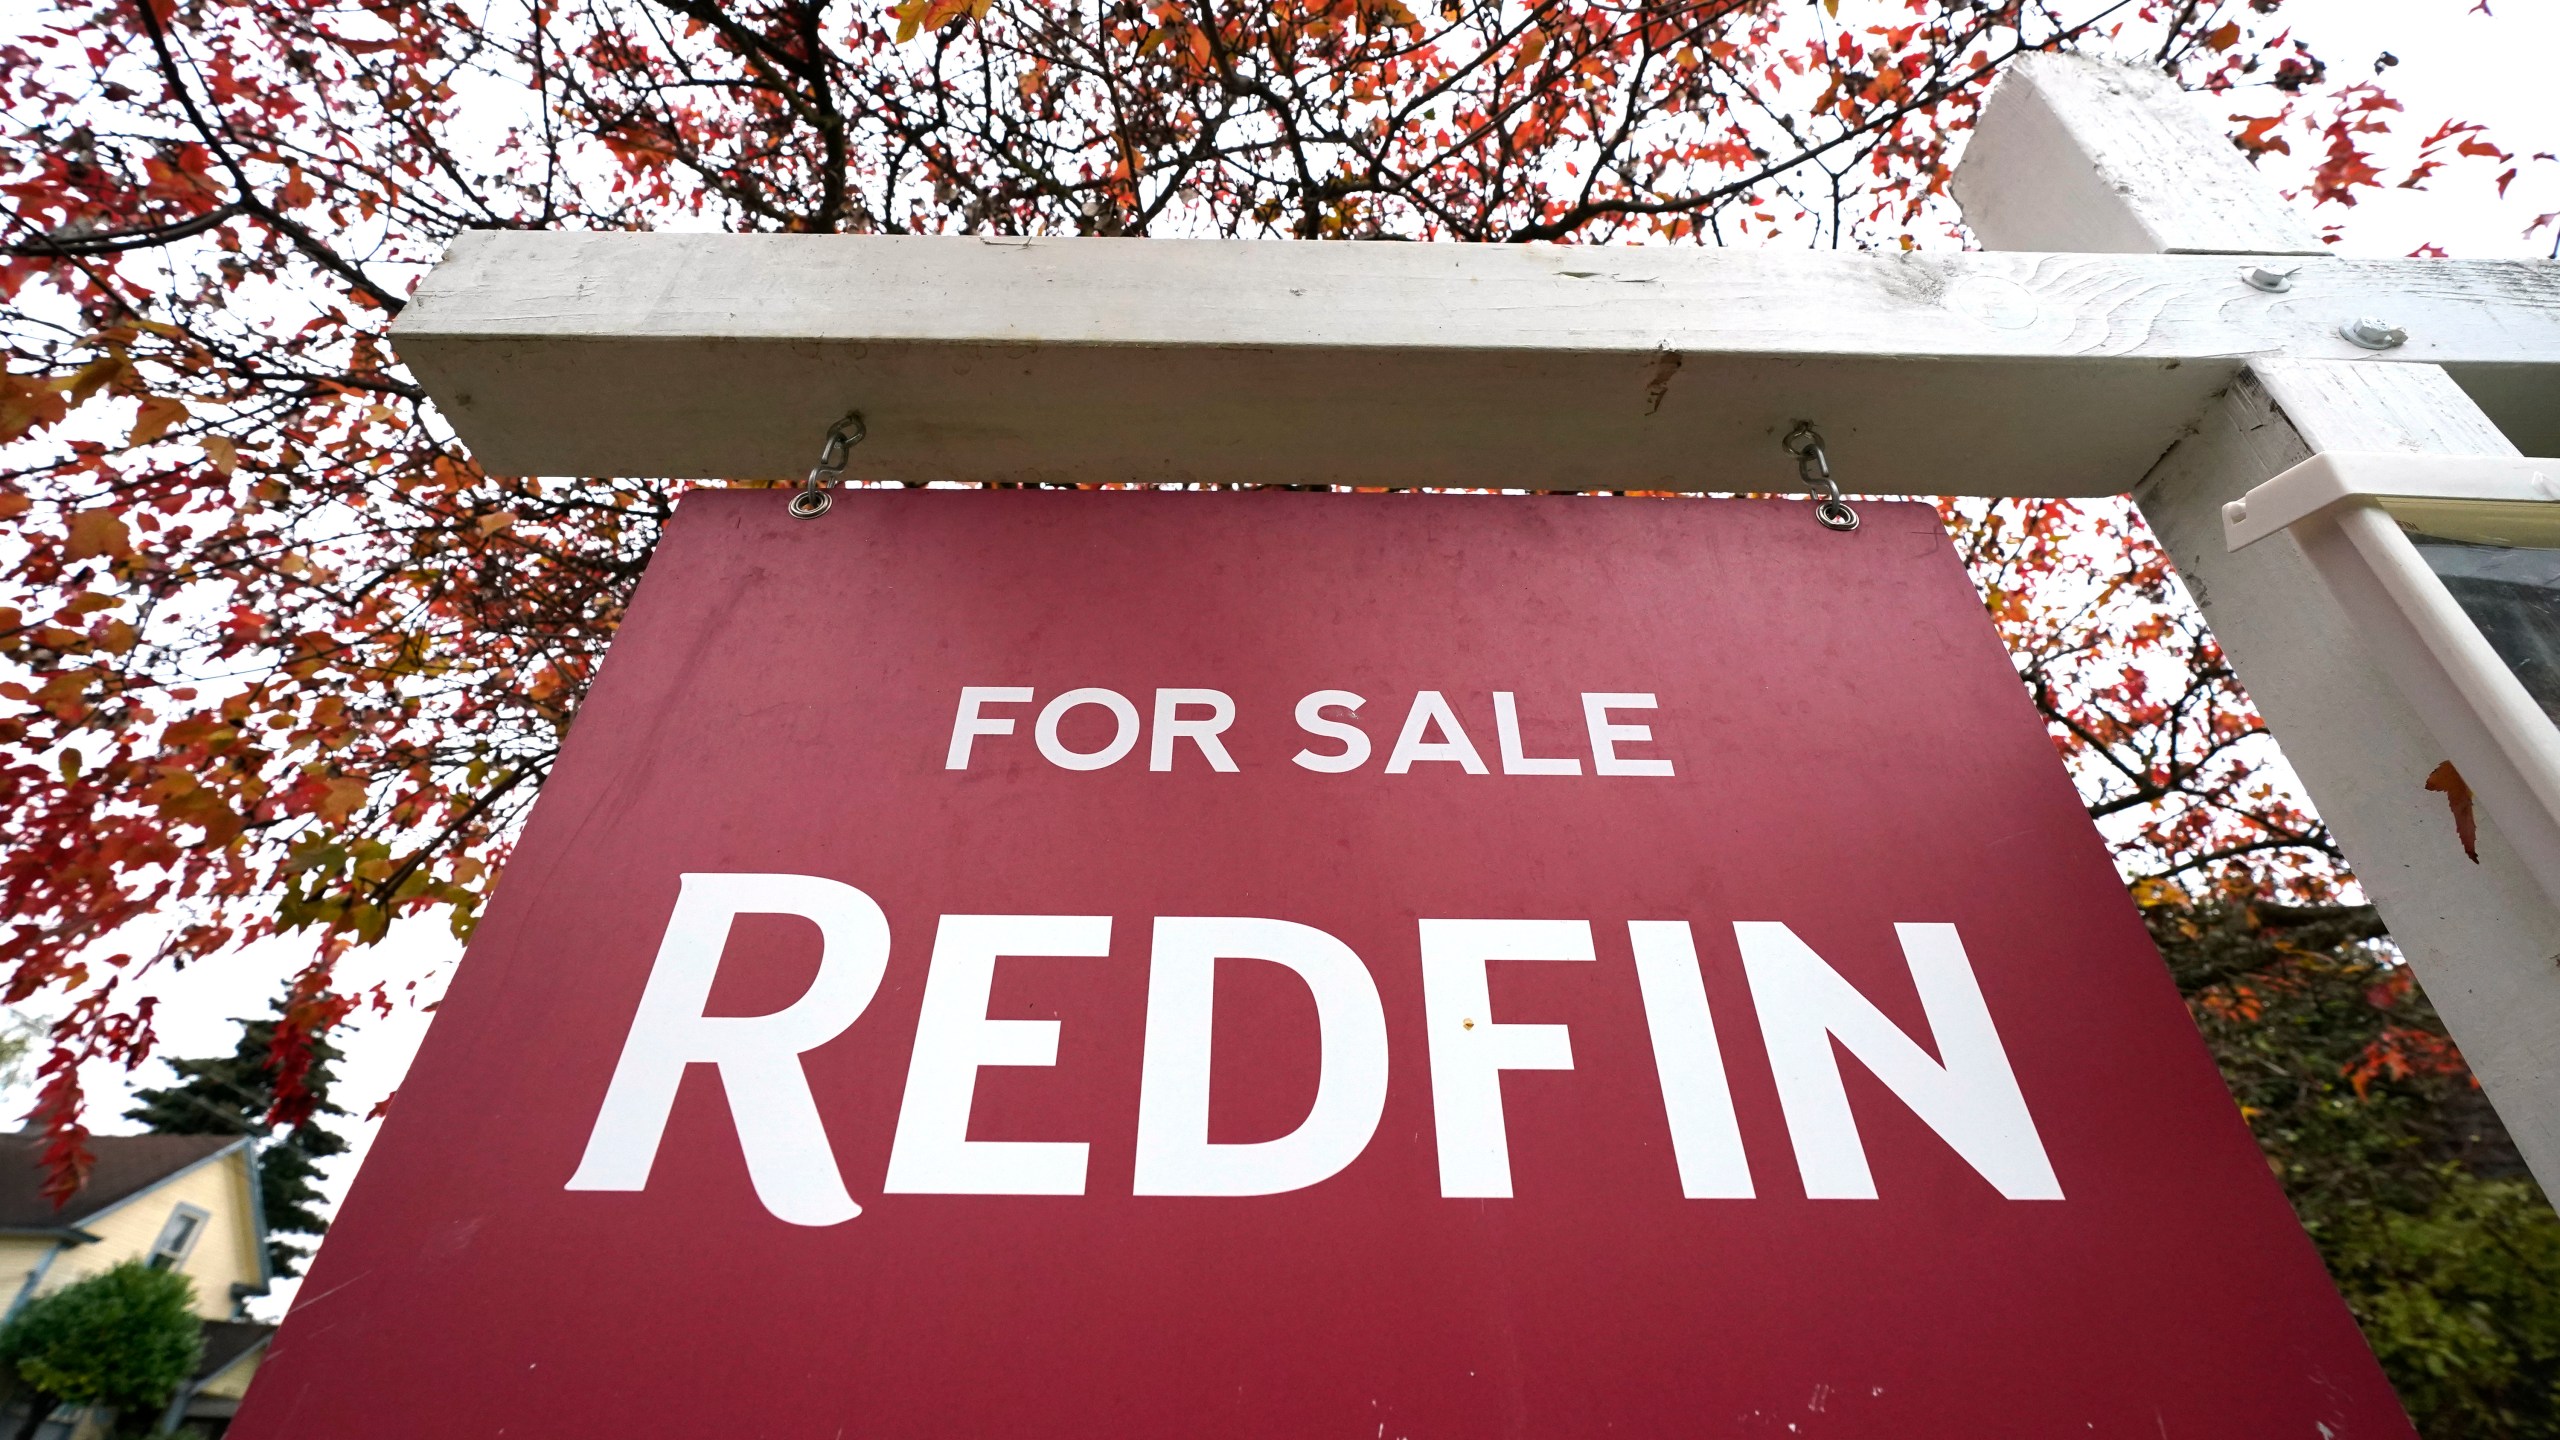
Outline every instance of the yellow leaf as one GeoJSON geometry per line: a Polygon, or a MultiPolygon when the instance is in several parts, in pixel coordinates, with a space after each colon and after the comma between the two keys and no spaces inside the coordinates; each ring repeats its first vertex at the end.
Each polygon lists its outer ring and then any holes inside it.
{"type": "Polygon", "coordinates": [[[516,521],[516,516],[510,511],[499,511],[481,516],[477,522],[478,532],[485,537],[509,528],[516,521]]]}
{"type": "Polygon", "coordinates": [[[341,823],[363,803],[367,794],[367,786],[362,780],[342,777],[328,781],[325,793],[317,808],[320,815],[325,821],[334,824],[341,823]]]}
{"type": "Polygon", "coordinates": [[[130,360],[119,351],[112,352],[93,361],[68,378],[68,390],[73,404],[83,403],[100,389],[115,385],[129,375],[132,369],[130,360]]]}
{"type": "Polygon", "coordinates": [[[70,403],[62,394],[64,386],[56,382],[0,372],[0,442],[16,439],[32,430],[58,422],[67,412],[70,403]]]}
{"type": "Polygon", "coordinates": [[[235,472],[238,462],[236,444],[228,438],[220,435],[207,434],[199,441],[207,457],[219,473],[227,477],[235,472]]]}
{"type": "Polygon", "coordinates": [[[1828,15],[1834,18],[1838,16],[1839,0],[1824,0],[1824,7],[1828,15]]]}
{"type": "Polygon", "coordinates": [[[189,416],[190,412],[182,402],[170,397],[150,396],[142,401],[128,445],[139,446],[158,439],[172,427],[189,416]]]}
{"type": "Polygon", "coordinates": [[[93,509],[75,514],[70,519],[65,557],[74,561],[100,556],[120,556],[130,552],[130,540],[125,521],[111,509],[93,509]]]}

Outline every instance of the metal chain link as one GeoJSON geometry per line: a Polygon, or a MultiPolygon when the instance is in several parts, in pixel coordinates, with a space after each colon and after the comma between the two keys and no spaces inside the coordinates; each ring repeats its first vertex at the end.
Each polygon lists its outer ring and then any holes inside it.
{"type": "Polygon", "coordinates": [[[865,439],[867,431],[859,412],[849,412],[829,428],[820,456],[803,483],[788,502],[789,513],[796,518],[814,518],[828,512],[832,502],[827,486],[840,478],[848,462],[850,450],[865,439]]]}
{"type": "Polygon", "coordinates": [[[1797,460],[1800,478],[1806,489],[1824,492],[1824,497],[1816,506],[1816,518],[1823,526],[1842,532],[1854,531],[1860,526],[1857,512],[1842,500],[1840,488],[1833,476],[1821,435],[1810,421],[1801,421],[1781,440],[1784,451],[1797,460]]]}

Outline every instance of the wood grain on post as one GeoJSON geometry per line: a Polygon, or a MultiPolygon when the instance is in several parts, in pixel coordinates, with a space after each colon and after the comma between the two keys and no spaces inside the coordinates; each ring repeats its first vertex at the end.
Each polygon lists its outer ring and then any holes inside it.
{"type": "Polygon", "coordinates": [[[1778,441],[1798,419],[1819,418],[1845,485],[1868,492],[2094,496],[2130,489],[2251,356],[2361,357],[2337,332],[2339,317],[2381,302],[2419,337],[2391,358],[2508,370],[2560,353],[2560,267],[2528,262],[2318,262],[2284,295],[2248,289],[2226,256],[1827,252],[1333,242],[476,232],[462,236],[391,331],[398,352],[483,463],[502,473],[782,479],[805,474],[829,422],[859,408],[871,431],[846,472],[853,479],[1179,483],[1194,481],[1559,489],[1768,490],[1795,484],[1778,441]]]}

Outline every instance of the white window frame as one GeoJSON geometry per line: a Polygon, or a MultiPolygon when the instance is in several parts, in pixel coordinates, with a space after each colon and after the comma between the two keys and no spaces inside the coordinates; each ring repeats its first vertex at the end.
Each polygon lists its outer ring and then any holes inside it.
{"type": "Polygon", "coordinates": [[[179,1202],[173,1208],[149,1254],[149,1264],[154,1268],[175,1270],[183,1266],[207,1229],[212,1218],[209,1211],[190,1203],[179,1202]],[[181,1232],[182,1221],[187,1227],[181,1232]]]}

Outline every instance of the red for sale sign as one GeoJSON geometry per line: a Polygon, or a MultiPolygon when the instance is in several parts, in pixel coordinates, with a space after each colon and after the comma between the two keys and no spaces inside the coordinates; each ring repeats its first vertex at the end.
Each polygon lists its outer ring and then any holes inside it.
{"type": "Polygon", "coordinates": [[[686,498],[425,1047],[240,1419],[242,1437],[1301,1437],[2405,1437],[2412,1433],[2235,1111],[1931,512],[1888,504],[1836,534],[1794,502],[1454,496],[906,491],[842,493],[829,515],[794,521],[773,491],[686,498]]]}

